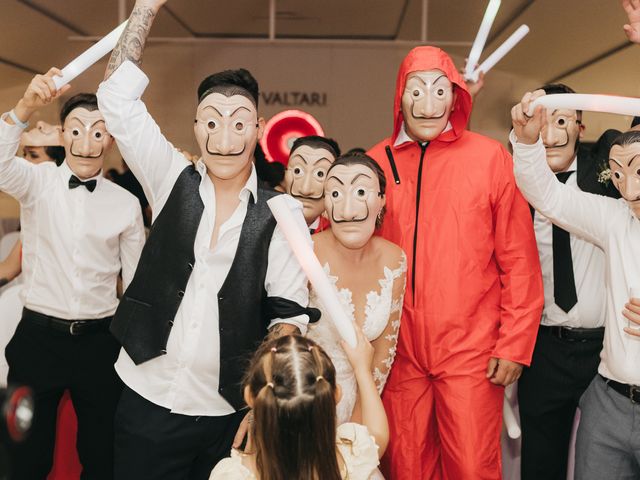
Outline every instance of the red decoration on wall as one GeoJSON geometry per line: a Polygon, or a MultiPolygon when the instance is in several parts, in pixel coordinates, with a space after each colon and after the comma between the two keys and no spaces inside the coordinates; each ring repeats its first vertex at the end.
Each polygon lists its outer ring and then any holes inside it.
{"type": "Polygon", "coordinates": [[[290,149],[293,143],[296,139],[304,136],[315,135],[323,136],[324,132],[320,124],[311,114],[298,110],[286,110],[275,115],[266,123],[264,134],[260,142],[262,148],[268,161],[281,163],[287,166],[290,149]]]}

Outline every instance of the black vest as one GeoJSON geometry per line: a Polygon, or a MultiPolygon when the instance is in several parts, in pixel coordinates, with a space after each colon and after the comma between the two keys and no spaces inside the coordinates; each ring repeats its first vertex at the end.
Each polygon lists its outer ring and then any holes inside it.
{"type": "MultiPolygon", "coordinates": [[[[178,178],[164,207],[154,223],[142,253],[134,278],[124,294],[111,324],[111,331],[135,363],[139,364],[164,354],[171,329],[195,262],[194,251],[195,238],[204,208],[199,194],[200,176],[192,165],[185,168],[178,178]]],[[[219,393],[237,410],[244,406],[241,387],[243,373],[253,353],[266,334],[269,320],[279,313],[268,307],[269,300],[264,287],[270,242],[276,223],[266,202],[279,193],[258,187],[258,201],[251,196],[242,228],[237,251],[228,274],[218,294],[220,349],[220,370],[219,393]]]]}

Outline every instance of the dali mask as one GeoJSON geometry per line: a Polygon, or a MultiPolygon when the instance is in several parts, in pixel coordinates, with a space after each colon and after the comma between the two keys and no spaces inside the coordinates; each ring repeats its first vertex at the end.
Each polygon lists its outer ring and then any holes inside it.
{"type": "Polygon", "coordinates": [[[65,161],[74,174],[81,179],[86,179],[97,175],[103,166],[106,153],[113,143],[113,139],[106,129],[105,121],[99,110],[90,111],[82,107],[77,107],[69,113],[64,122],[62,134],[62,142],[65,148],[65,161]]]}
{"type": "Polygon", "coordinates": [[[546,123],[541,132],[542,139],[545,147],[547,162],[552,170],[557,173],[564,171],[570,167],[577,153],[576,149],[584,128],[581,123],[575,110],[563,109],[557,109],[551,112],[547,112],[547,116],[546,123]]]}
{"type": "Polygon", "coordinates": [[[228,97],[221,93],[215,92],[206,96],[198,105],[194,129],[196,139],[201,151],[203,161],[212,175],[223,180],[231,179],[241,174],[253,160],[255,147],[263,132],[264,120],[258,118],[256,107],[250,99],[240,94],[236,94],[228,97]]]}
{"type": "Polygon", "coordinates": [[[618,190],[636,216],[640,219],[640,143],[636,142],[623,146],[615,145],[611,148],[609,158],[609,164],[611,171],[611,181],[618,190]]]}
{"type": "Polygon", "coordinates": [[[377,218],[381,213],[385,204],[385,197],[380,191],[380,185],[377,175],[369,167],[359,164],[339,165],[330,169],[325,186],[325,209],[331,223],[332,232],[338,241],[347,248],[356,249],[362,248],[370,239],[375,231],[377,218]]]}
{"type": "Polygon", "coordinates": [[[446,129],[455,100],[455,96],[452,83],[442,71],[437,69],[412,72],[407,76],[401,100],[401,106],[406,132],[413,141],[426,142],[435,139],[446,129]]]}
{"type": "Polygon", "coordinates": [[[317,148],[303,144],[291,152],[287,168],[285,172],[285,185],[287,193],[301,202],[303,206],[303,212],[307,225],[313,224],[325,209],[324,196],[324,188],[328,170],[335,159],[334,155],[324,148],[317,148]]]}

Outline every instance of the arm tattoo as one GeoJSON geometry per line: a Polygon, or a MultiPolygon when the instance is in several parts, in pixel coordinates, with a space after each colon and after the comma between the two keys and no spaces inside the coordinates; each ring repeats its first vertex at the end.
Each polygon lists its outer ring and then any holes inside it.
{"type": "Polygon", "coordinates": [[[148,35],[156,13],[153,9],[145,6],[136,6],[132,12],[127,25],[111,55],[105,74],[105,80],[125,61],[129,60],[139,66],[141,62],[143,52],[148,35]]]}
{"type": "Polygon", "coordinates": [[[290,324],[283,323],[279,323],[270,328],[265,341],[273,340],[282,336],[289,335],[300,335],[301,333],[299,329],[295,326],[290,324]]]}

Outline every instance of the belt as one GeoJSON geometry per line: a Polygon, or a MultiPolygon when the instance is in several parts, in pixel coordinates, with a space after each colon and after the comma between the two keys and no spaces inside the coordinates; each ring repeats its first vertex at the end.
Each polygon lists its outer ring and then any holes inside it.
{"type": "Polygon", "coordinates": [[[549,326],[541,325],[539,329],[546,331],[557,338],[569,341],[579,341],[583,342],[588,341],[602,341],[604,336],[604,327],[592,328],[573,328],[558,326],[549,326]]]}
{"type": "Polygon", "coordinates": [[[98,332],[105,332],[109,330],[109,326],[112,318],[111,316],[98,319],[74,320],[66,320],[36,312],[26,308],[23,308],[22,320],[38,325],[75,336],[98,332]]]}
{"type": "Polygon", "coordinates": [[[604,380],[608,387],[612,388],[613,390],[622,395],[630,400],[632,404],[636,404],[640,403],[640,386],[624,384],[607,378],[601,375],[599,376],[604,380]]]}

